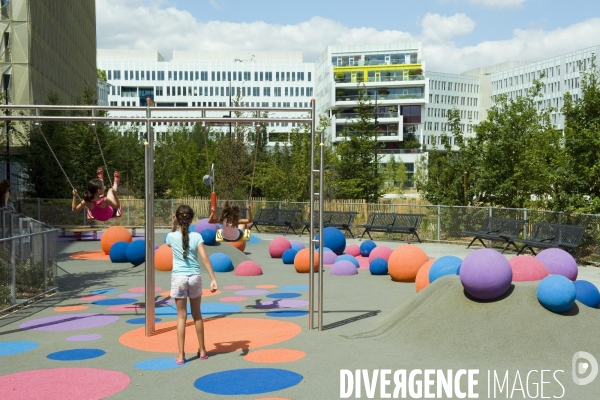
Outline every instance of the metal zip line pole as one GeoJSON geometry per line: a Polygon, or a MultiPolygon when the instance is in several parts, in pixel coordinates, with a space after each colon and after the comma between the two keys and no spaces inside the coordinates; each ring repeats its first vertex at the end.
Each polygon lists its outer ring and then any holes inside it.
{"type": "Polygon", "coordinates": [[[147,101],[146,112],[146,132],[147,136],[145,144],[145,238],[146,249],[145,258],[145,316],[145,337],[151,336],[155,329],[155,279],[154,256],[154,135],[151,126],[150,120],[151,116],[150,101],[147,101]]]}

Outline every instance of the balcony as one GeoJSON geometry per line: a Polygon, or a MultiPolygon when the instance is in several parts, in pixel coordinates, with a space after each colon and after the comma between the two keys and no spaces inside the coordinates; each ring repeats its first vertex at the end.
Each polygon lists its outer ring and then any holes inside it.
{"type": "MultiPolygon", "coordinates": [[[[336,118],[339,119],[359,119],[361,114],[357,113],[339,113],[341,114],[336,114],[336,118]]],[[[377,118],[397,118],[398,116],[398,112],[381,112],[376,114],[377,118]]]]}
{"type": "MultiPolygon", "coordinates": [[[[421,93],[393,94],[391,93],[384,95],[364,95],[365,99],[372,100],[372,101],[399,100],[420,99],[424,99],[424,95],[425,94],[421,93]]],[[[335,102],[350,101],[358,101],[360,95],[336,95],[335,102]]]]}
{"type": "Polygon", "coordinates": [[[367,66],[390,65],[404,65],[421,64],[421,59],[411,57],[410,59],[404,58],[400,59],[396,58],[386,59],[371,59],[363,60],[362,57],[358,60],[350,58],[344,57],[340,59],[335,57],[332,62],[334,67],[344,67],[367,66]]]}

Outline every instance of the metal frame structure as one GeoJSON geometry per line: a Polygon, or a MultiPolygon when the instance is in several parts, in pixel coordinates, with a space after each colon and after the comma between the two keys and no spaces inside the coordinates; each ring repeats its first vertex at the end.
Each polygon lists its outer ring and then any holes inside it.
{"type": "MultiPolygon", "coordinates": [[[[91,124],[106,122],[136,122],[146,126],[147,139],[145,143],[145,184],[146,188],[145,199],[145,238],[146,242],[145,265],[145,336],[151,336],[155,330],[155,308],[154,229],[154,137],[151,126],[152,122],[188,122],[208,124],[215,123],[252,124],[256,123],[283,122],[305,124],[311,124],[311,143],[314,139],[315,125],[315,100],[311,99],[311,108],[227,107],[153,107],[149,104],[145,107],[85,106],[61,105],[0,105],[0,121],[43,123],[47,121],[62,122],[87,122],[91,124]],[[206,117],[206,113],[216,111],[236,112],[241,113],[256,112],[257,117],[243,117],[228,118],[206,117]],[[302,113],[309,114],[313,117],[293,118],[288,117],[280,118],[258,117],[264,113],[302,113]],[[87,112],[91,115],[73,115],[69,116],[41,115],[41,111],[56,111],[87,112]],[[99,115],[100,112],[111,112],[109,111],[139,113],[139,116],[119,116],[99,115]],[[168,116],[174,112],[190,113],[190,116],[176,117],[168,116]],[[28,111],[35,115],[24,115],[28,111]]],[[[314,147],[311,155],[314,159],[314,147]]],[[[311,182],[315,179],[311,173],[311,182]]],[[[308,323],[312,328],[312,320],[308,323]]]]}

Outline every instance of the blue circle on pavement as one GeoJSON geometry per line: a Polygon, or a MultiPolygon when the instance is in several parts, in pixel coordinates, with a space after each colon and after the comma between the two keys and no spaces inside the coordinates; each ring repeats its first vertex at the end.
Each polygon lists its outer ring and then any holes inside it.
{"type": "Polygon", "coordinates": [[[282,299],[299,297],[302,295],[299,293],[271,293],[273,294],[269,294],[265,297],[269,298],[273,298],[282,299]]]}
{"type": "Polygon", "coordinates": [[[247,242],[247,244],[254,244],[259,243],[263,240],[252,234],[251,233],[250,238],[247,242]]]}
{"type": "Polygon", "coordinates": [[[80,349],[74,349],[61,351],[50,354],[46,357],[53,360],[64,361],[73,361],[90,359],[99,357],[105,354],[105,351],[100,349],[89,349],[84,348],[80,349]]]}
{"type": "Polygon", "coordinates": [[[266,315],[272,317],[294,317],[303,316],[308,314],[308,311],[300,310],[280,310],[282,311],[277,311],[267,312],[266,315]]]}
{"type": "MultiPolygon", "coordinates": [[[[146,319],[142,317],[143,318],[133,318],[125,321],[126,323],[133,324],[145,324],[146,319]]],[[[159,318],[155,318],[155,322],[159,322],[162,320],[159,318]]]]}
{"type": "MultiPolygon", "coordinates": [[[[242,307],[240,305],[232,304],[202,302],[201,305],[201,313],[205,316],[211,316],[218,315],[235,313],[241,311],[242,307]]],[[[175,305],[170,305],[163,307],[157,307],[155,310],[155,315],[177,315],[177,310],[175,305]]],[[[187,309],[188,315],[191,315],[191,310],[188,302],[187,309]]]]}
{"type": "Polygon", "coordinates": [[[110,289],[100,289],[91,291],[90,293],[96,295],[105,294],[114,293],[118,292],[118,289],[112,288],[108,288],[110,289]]]}
{"type": "Polygon", "coordinates": [[[189,363],[179,365],[175,361],[175,357],[168,357],[164,358],[152,359],[141,361],[133,365],[135,368],[143,370],[166,370],[179,368],[183,367],[189,363]]]}
{"type": "Polygon", "coordinates": [[[309,286],[307,285],[296,285],[294,286],[284,286],[278,287],[278,290],[285,291],[302,291],[309,290],[309,286]]]}
{"type": "Polygon", "coordinates": [[[135,303],[139,300],[132,298],[118,298],[114,299],[106,299],[94,301],[91,303],[95,305],[110,306],[120,305],[131,304],[135,303]]]}
{"type": "Polygon", "coordinates": [[[5,356],[17,354],[29,351],[39,347],[39,343],[31,341],[8,341],[6,342],[0,342],[0,356],[5,356]]]}
{"type": "Polygon", "coordinates": [[[194,383],[194,387],[205,392],[218,395],[252,395],[282,390],[296,385],[302,381],[303,376],[297,373],[287,370],[271,368],[249,368],[224,371],[206,375],[197,379],[194,383]]]}

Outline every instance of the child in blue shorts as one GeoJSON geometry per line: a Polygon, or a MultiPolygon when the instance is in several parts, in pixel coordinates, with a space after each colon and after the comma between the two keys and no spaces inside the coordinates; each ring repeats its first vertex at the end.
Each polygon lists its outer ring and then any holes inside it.
{"type": "Polygon", "coordinates": [[[187,316],[187,300],[189,296],[191,313],[193,318],[198,339],[199,346],[197,356],[203,360],[208,358],[204,341],[204,330],[202,317],[200,309],[202,292],[202,282],[198,258],[201,259],[211,279],[210,288],[211,292],[215,292],[218,287],[212,266],[206,252],[201,235],[195,232],[190,232],[189,227],[194,215],[193,209],[186,205],[180,205],[174,217],[172,231],[167,236],[166,242],[173,250],[173,267],[171,279],[171,289],[170,296],[175,299],[177,310],[177,327],[178,355],[175,359],[176,364],[182,364],[186,363],[185,354],[185,332],[187,316]]]}

